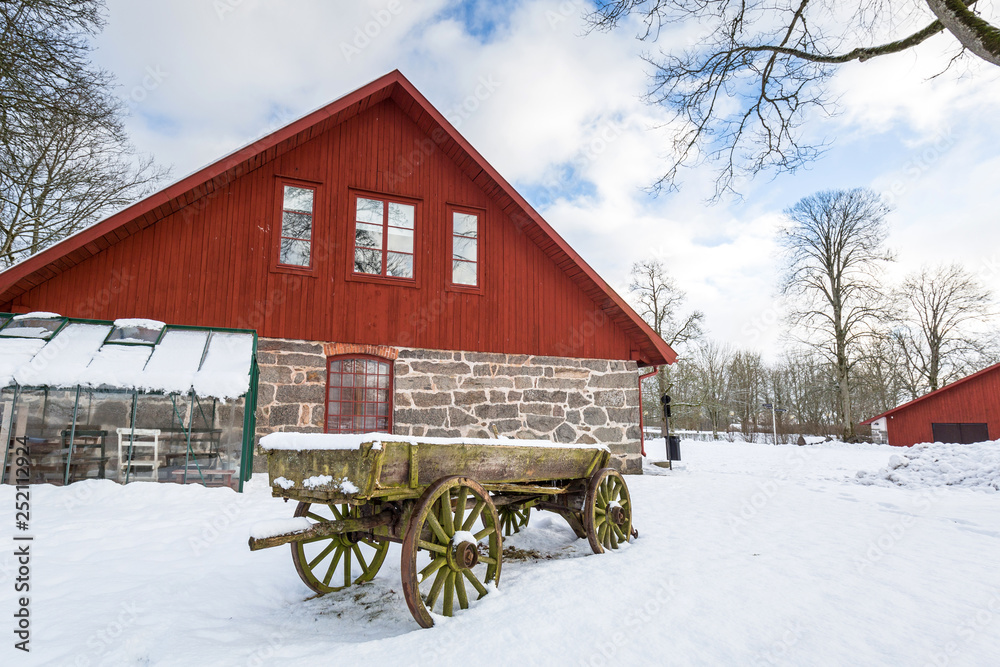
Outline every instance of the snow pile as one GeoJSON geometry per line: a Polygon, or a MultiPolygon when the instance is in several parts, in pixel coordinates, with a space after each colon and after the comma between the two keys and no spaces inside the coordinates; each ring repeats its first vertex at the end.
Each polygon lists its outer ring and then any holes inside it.
{"type": "Polygon", "coordinates": [[[303,487],[307,489],[312,489],[331,484],[333,480],[333,477],[328,475],[318,475],[310,477],[302,482],[303,487]]]}
{"type": "Polygon", "coordinates": [[[469,531],[457,530],[452,538],[452,543],[456,545],[464,543],[477,544],[477,541],[474,534],[469,531]]]}
{"type": "Polygon", "coordinates": [[[296,483],[282,476],[277,478],[273,481],[273,485],[277,486],[285,490],[287,490],[294,487],[296,483]]]}
{"type": "Polygon", "coordinates": [[[61,319],[62,315],[55,313],[44,311],[39,311],[35,312],[31,312],[24,314],[18,314],[13,317],[13,321],[21,321],[31,319],[61,319]]]}
{"type": "Polygon", "coordinates": [[[30,361],[45,345],[45,341],[40,339],[14,338],[0,339],[0,387],[9,386],[13,379],[14,373],[23,365],[30,361]]]}
{"type": "Polygon", "coordinates": [[[78,323],[72,323],[51,340],[47,345],[26,364],[19,368],[14,374],[14,380],[22,386],[74,386],[80,384],[87,384],[87,366],[101,347],[107,335],[111,330],[110,326],[78,323]]]}
{"type": "Polygon", "coordinates": [[[876,472],[858,471],[856,480],[864,485],[895,486],[917,488],[953,486],[991,491],[1000,491],[1000,440],[967,445],[934,443],[917,444],[900,455],[891,456],[887,466],[876,472]]]}
{"type": "MultiPolygon", "coordinates": [[[[303,480],[301,486],[308,490],[314,490],[324,487],[338,490],[344,494],[358,494],[359,488],[350,481],[348,477],[344,477],[338,482],[334,483],[334,478],[329,475],[315,475],[303,480]]],[[[296,486],[295,482],[284,477],[279,477],[273,480],[272,484],[287,491],[296,486]]]]}
{"type": "Polygon", "coordinates": [[[156,320],[137,318],[120,318],[113,321],[114,326],[120,328],[142,328],[154,330],[161,330],[166,326],[164,322],[156,320]]]}
{"type": "Polygon", "coordinates": [[[200,395],[216,396],[222,398],[236,398],[246,393],[249,388],[249,373],[250,361],[253,356],[253,347],[254,343],[252,335],[236,333],[214,332],[209,343],[205,358],[192,383],[194,390],[200,395]]]}

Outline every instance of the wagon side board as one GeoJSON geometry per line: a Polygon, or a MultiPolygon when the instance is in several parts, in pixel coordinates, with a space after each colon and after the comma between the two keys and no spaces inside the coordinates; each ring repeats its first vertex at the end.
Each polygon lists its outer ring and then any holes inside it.
{"type": "Polygon", "coordinates": [[[357,450],[268,450],[268,470],[273,495],[311,502],[346,502],[361,503],[374,498],[390,500],[416,497],[435,480],[452,475],[467,476],[484,485],[498,485],[506,491],[517,492],[517,485],[537,486],[541,483],[585,478],[608,463],[610,455],[606,449],[523,446],[511,444],[496,445],[456,443],[452,444],[396,442],[382,440],[379,444],[365,443],[357,450]],[[292,483],[287,489],[274,483],[281,478],[292,483]],[[333,481],[315,484],[320,476],[329,476],[333,481]],[[305,487],[304,482],[311,479],[314,483],[305,487]]]}

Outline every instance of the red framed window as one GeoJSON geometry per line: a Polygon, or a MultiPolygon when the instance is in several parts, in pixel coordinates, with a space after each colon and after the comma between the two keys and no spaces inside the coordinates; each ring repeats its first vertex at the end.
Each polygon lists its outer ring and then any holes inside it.
{"type": "Polygon", "coordinates": [[[279,184],[281,204],[280,217],[280,235],[278,261],[279,266],[309,269],[312,265],[312,250],[314,231],[314,210],[316,198],[316,187],[295,183],[283,182],[279,184]]]}
{"type": "Polygon", "coordinates": [[[481,213],[474,210],[453,208],[449,208],[451,232],[451,285],[458,287],[477,289],[480,285],[479,262],[481,213]]]}
{"type": "Polygon", "coordinates": [[[328,358],[328,380],[326,422],[325,430],[329,433],[350,433],[391,432],[392,422],[392,362],[376,357],[341,356],[328,358]]]}
{"type": "Polygon", "coordinates": [[[365,194],[355,194],[354,199],[354,274],[411,280],[415,279],[414,254],[416,215],[416,205],[411,202],[383,198],[365,194]]]}

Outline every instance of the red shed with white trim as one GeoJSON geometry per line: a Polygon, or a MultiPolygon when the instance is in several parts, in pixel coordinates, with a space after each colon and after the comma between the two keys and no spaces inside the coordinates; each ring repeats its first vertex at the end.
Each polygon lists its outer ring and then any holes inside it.
{"type": "Polygon", "coordinates": [[[866,424],[883,424],[888,437],[888,444],[898,446],[910,446],[923,442],[968,443],[1000,439],[1000,363],[961,379],[861,423],[866,424]]]}

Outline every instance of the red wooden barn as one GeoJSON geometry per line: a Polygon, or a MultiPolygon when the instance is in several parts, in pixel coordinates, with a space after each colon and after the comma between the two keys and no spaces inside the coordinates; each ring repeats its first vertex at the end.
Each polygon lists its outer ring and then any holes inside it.
{"type": "Polygon", "coordinates": [[[873,434],[880,431],[887,434],[889,445],[908,446],[924,442],[969,443],[1000,439],[1000,363],[975,373],[866,421],[861,423],[872,425],[873,434]]]}
{"type": "Polygon", "coordinates": [[[0,312],[48,311],[79,318],[151,318],[172,324],[253,329],[259,334],[257,435],[279,430],[346,432],[385,431],[406,435],[486,437],[494,425],[502,435],[609,444],[628,471],[639,471],[639,368],[674,362],[675,354],[397,70],[273,133],[0,274],[0,312]]]}

